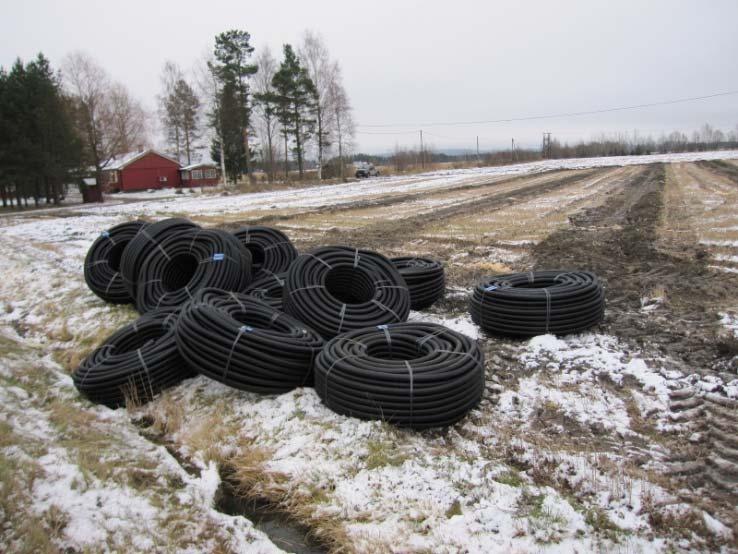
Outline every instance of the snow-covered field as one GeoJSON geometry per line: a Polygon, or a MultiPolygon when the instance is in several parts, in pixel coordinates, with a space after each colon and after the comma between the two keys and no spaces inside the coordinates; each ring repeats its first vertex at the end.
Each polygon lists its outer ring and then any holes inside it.
{"type": "MultiPolygon", "coordinates": [[[[111,411],[80,399],[67,374],[92,347],[120,325],[136,317],[131,308],[106,305],[86,289],[81,270],[86,249],[102,230],[135,217],[161,218],[174,214],[209,218],[271,211],[300,213],[327,207],[350,207],[369,198],[438,193],[511,176],[544,171],[738,157],[735,151],[657,156],[547,161],[511,166],[373,179],[359,183],[240,195],[141,195],[142,201],[5,217],[0,232],[0,463],[2,539],[8,550],[173,551],[273,552],[291,547],[274,541],[245,517],[227,515],[218,510],[219,468],[231,470],[246,494],[273,502],[308,526],[323,545],[356,552],[626,552],[724,550],[734,548],[738,513],[706,499],[690,498],[690,491],[666,477],[675,441],[699,440],[689,422],[671,416],[670,395],[686,389],[738,399],[738,381],[687,370],[666,355],[657,356],[615,336],[596,331],[568,337],[541,336],[528,341],[502,341],[485,337],[458,306],[468,289],[451,279],[448,306],[411,314],[411,318],[439,322],[481,341],[487,356],[487,389],[483,403],[461,423],[447,430],[416,433],[336,415],[322,405],[314,389],[301,388],[277,397],[238,392],[202,377],[192,378],[141,409],[111,411]]],[[[623,184],[593,178],[508,210],[500,220],[584,207],[623,184]]],[[[494,236],[498,243],[527,253],[534,241],[503,229],[494,236]]],[[[735,306],[722,309],[725,329],[736,332],[735,306]]],[[[449,263],[462,269],[473,256],[459,251],[449,263]]],[[[422,252],[425,237],[407,237],[422,252]]]]}

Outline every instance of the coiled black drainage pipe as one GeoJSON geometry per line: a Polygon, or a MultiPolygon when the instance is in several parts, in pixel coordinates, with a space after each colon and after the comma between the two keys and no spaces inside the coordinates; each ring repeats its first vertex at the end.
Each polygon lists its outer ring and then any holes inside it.
{"type": "Polygon", "coordinates": [[[252,255],[252,263],[253,279],[259,279],[274,274],[285,272],[298,254],[296,249],[287,236],[280,230],[264,226],[248,226],[239,229],[233,233],[252,255]]]}
{"type": "Polygon", "coordinates": [[[362,419],[379,419],[401,426],[416,429],[447,426],[458,421],[480,402],[484,388],[484,356],[476,342],[466,336],[436,324],[417,322],[408,322],[362,329],[343,334],[329,341],[318,356],[315,366],[315,389],[327,407],[341,414],[362,419]]]}
{"type": "Polygon", "coordinates": [[[487,332],[506,336],[527,337],[548,333],[557,334],[577,333],[601,322],[604,312],[604,292],[601,282],[594,273],[574,271],[537,271],[535,272],[500,275],[476,286],[470,301],[470,310],[473,321],[487,332]]]}
{"type": "Polygon", "coordinates": [[[87,252],[84,264],[84,278],[90,290],[103,300],[113,303],[131,303],[133,299],[124,283],[120,268],[122,255],[124,250],[130,242],[147,224],[142,221],[132,221],[117,225],[103,232],[93,243],[87,252]]]}
{"type": "Polygon", "coordinates": [[[250,254],[233,235],[224,231],[215,229],[182,230],[158,244],[150,253],[141,265],[136,300],[136,308],[142,313],[162,307],[177,307],[190,300],[200,288],[212,287],[233,291],[243,290],[250,281],[251,269],[250,254]]]}
{"type": "Polygon", "coordinates": [[[202,289],[183,308],[177,324],[177,343],[183,357],[192,369],[229,386],[258,393],[284,393],[296,387],[313,385],[313,362],[323,345],[323,340],[316,332],[293,318],[247,295],[212,289],[202,289]]]}
{"type": "Polygon", "coordinates": [[[430,306],[443,297],[445,290],[445,275],[443,266],[440,262],[426,258],[410,257],[398,257],[390,259],[406,281],[410,293],[411,309],[419,310],[430,306]]]}
{"type": "Polygon", "coordinates": [[[256,280],[247,286],[243,293],[256,298],[266,304],[278,310],[283,311],[283,298],[286,273],[280,273],[266,276],[256,280]]]}
{"type": "Polygon", "coordinates": [[[184,218],[169,218],[148,225],[140,230],[124,249],[120,262],[120,270],[123,277],[124,284],[128,291],[131,298],[136,299],[140,268],[147,256],[156,249],[158,244],[170,236],[183,230],[200,228],[199,226],[184,218]]]}
{"type": "Polygon", "coordinates": [[[75,387],[90,400],[114,408],[124,406],[128,403],[135,405],[149,401],[162,390],[194,375],[181,357],[177,348],[175,337],[176,310],[166,309],[148,313],[115,332],[87,357],[74,372],[72,376],[75,387]]]}
{"type": "Polygon", "coordinates": [[[339,246],[326,246],[301,255],[291,264],[285,281],[284,298],[284,308],[286,312],[313,328],[325,338],[331,338],[343,332],[381,324],[406,321],[410,307],[410,297],[405,281],[389,260],[379,253],[339,246]]]}

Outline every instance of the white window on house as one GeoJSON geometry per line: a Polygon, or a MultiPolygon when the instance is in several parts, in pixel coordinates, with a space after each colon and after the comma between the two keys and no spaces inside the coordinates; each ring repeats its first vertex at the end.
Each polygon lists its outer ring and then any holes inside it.
{"type": "Polygon", "coordinates": [[[206,170],[205,171],[205,178],[209,179],[213,179],[217,178],[217,174],[215,169],[211,168],[206,170]]]}
{"type": "Polygon", "coordinates": [[[192,171],[192,179],[195,180],[202,179],[203,177],[203,172],[201,169],[197,169],[192,171]]]}
{"type": "Polygon", "coordinates": [[[159,178],[159,182],[167,182],[167,177],[165,176],[160,176],[159,178]]]}
{"type": "Polygon", "coordinates": [[[182,179],[185,180],[189,180],[190,178],[190,172],[188,171],[182,171],[182,179]]]}
{"type": "Polygon", "coordinates": [[[110,171],[109,174],[108,182],[111,183],[117,183],[118,181],[118,172],[116,171],[110,171]]]}

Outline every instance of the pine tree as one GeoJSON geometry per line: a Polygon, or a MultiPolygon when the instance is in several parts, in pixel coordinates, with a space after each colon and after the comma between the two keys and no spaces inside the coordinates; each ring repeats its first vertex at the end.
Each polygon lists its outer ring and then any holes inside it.
{"type": "Polygon", "coordinates": [[[184,79],[180,79],[177,83],[174,91],[176,102],[179,112],[183,136],[184,150],[188,164],[192,164],[192,152],[197,140],[200,138],[199,120],[200,100],[194,90],[184,79]]]}
{"type": "Polygon", "coordinates": [[[291,45],[285,43],[283,51],[284,58],[278,70],[275,74],[272,83],[275,91],[276,109],[281,126],[286,150],[288,137],[292,137],[294,142],[293,151],[297,160],[300,179],[302,179],[304,170],[304,148],[314,129],[315,120],[311,117],[316,101],[316,89],[306,70],[301,65],[291,45]]]}
{"type": "Polygon", "coordinates": [[[68,99],[63,95],[58,76],[53,72],[47,59],[40,54],[35,60],[24,66],[20,60],[16,61],[10,72],[0,71],[0,124],[3,130],[0,134],[0,190],[4,206],[11,204],[14,197],[19,208],[31,196],[37,205],[44,195],[47,202],[59,203],[63,192],[63,185],[77,177],[81,163],[81,145],[75,134],[70,115],[68,99]]]}
{"type": "Polygon", "coordinates": [[[211,116],[211,125],[216,129],[216,135],[211,144],[211,158],[219,164],[221,160],[221,148],[220,139],[223,138],[223,152],[225,159],[226,174],[233,183],[237,182],[239,176],[247,165],[242,132],[238,117],[240,107],[233,82],[226,82],[223,88],[219,91],[217,104],[211,116]]]}
{"type": "Polygon", "coordinates": [[[254,49],[250,44],[250,33],[239,30],[229,30],[216,36],[214,54],[216,62],[210,67],[220,82],[219,103],[223,101],[224,105],[217,107],[216,111],[220,112],[220,124],[224,132],[218,134],[223,137],[226,160],[230,157],[229,152],[238,152],[235,143],[236,138],[230,128],[234,122],[238,126],[242,152],[236,155],[236,160],[227,162],[232,168],[238,165],[239,169],[248,174],[250,170],[251,151],[249,145],[249,131],[251,111],[249,77],[257,72],[257,66],[249,62],[254,49]],[[225,121],[225,117],[234,118],[234,121],[225,121]]]}
{"type": "Polygon", "coordinates": [[[177,158],[181,161],[183,155],[188,166],[192,161],[192,152],[196,142],[200,137],[199,120],[200,100],[192,87],[183,78],[179,78],[174,84],[172,90],[162,99],[162,121],[166,127],[169,140],[177,154],[177,158]]]}

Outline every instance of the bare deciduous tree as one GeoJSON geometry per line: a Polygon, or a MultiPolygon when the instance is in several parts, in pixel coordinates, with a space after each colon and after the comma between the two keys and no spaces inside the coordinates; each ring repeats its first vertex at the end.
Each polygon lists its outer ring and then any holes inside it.
{"type": "Polygon", "coordinates": [[[272,80],[277,70],[278,64],[268,47],[260,52],[256,59],[258,70],[254,77],[254,96],[257,101],[255,107],[256,108],[258,132],[262,139],[262,158],[268,162],[268,177],[271,182],[276,178],[276,146],[275,139],[278,134],[279,123],[273,98],[272,80]]]}
{"type": "Polygon", "coordinates": [[[222,125],[217,124],[213,124],[215,118],[219,117],[219,113],[217,109],[217,105],[220,89],[218,78],[213,70],[214,64],[214,58],[211,51],[204,52],[199,61],[194,64],[193,71],[195,85],[204,103],[204,107],[210,122],[209,127],[210,131],[216,135],[218,139],[219,149],[219,163],[221,171],[221,181],[224,186],[226,183],[226,156],[223,137],[218,134],[218,129],[222,129],[222,125]]]}
{"type": "Polygon", "coordinates": [[[344,158],[347,150],[351,147],[355,131],[354,123],[352,115],[352,109],[346,92],[343,86],[340,68],[336,63],[328,85],[327,96],[327,104],[330,113],[331,121],[335,129],[336,141],[338,148],[338,155],[341,179],[346,180],[344,158]]]}
{"type": "Polygon", "coordinates": [[[183,78],[183,74],[180,68],[174,62],[167,60],[164,64],[160,78],[162,87],[162,94],[158,96],[159,110],[160,119],[167,134],[168,139],[178,160],[181,160],[181,140],[180,136],[181,124],[177,117],[178,114],[172,109],[171,98],[173,95],[178,81],[183,78]]]}
{"type": "Polygon", "coordinates": [[[74,107],[75,122],[77,130],[84,143],[86,152],[90,162],[95,168],[97,180],[101,183],[101,171],[115,156],[123,154],[148,143],[145,111],[139,102],[132,97],[123,84],[113,82],[103,68],[96,63],[88,54],[76,52],[67,56],[62,66],[63,77],[74,107]]]}
{"type": "Polygon", "coordinates": [[[321,36],[309,30],[304,33],[298,53],[301,58],[310,78],[314,83],[316,91],[315,116],[316,130],[316,141],[318,164],[318,180],[322,179],[322,170],[325,152],[331,143],[331,129],[330,120],[331,110],[328,104],[330,99],[329,90],[330,85],[334,80],[334,74],[338,69],[337,63],[331,61],[329,53],[321,36]]]}

